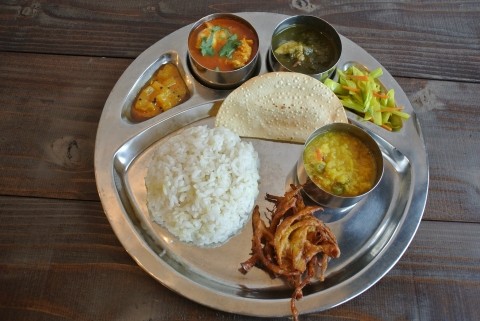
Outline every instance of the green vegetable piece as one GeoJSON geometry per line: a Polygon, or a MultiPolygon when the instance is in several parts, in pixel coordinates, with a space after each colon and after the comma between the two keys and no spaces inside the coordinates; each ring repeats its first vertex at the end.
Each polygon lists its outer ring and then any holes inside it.
{"type": "Polygon", "coordinates": [[[397,130],[401,129],[403,125],[402,122],[402,118],[397,115],[393,114],[392,114],[390,118],[390,123],[392,130],[397,130]]]}
{"type": "Polygon", "coordinates": [[[389,123],[389,120],[391,116],[391,113],[389,112],[383,112],[382,115],[382,123],[388,126],[389,127],[391,127],[389,123]]]}
{"type": "Polygon", "coordinates": [[[364,106],[352,100],[350,97],[347,96],[340,99],[344,107],[351,109],[360,113],[364,113],[364,106]]]}
{"type": "Polygon", "coordinates": [[[382,116],[381,112],[380,111],[380,105],[379,105],[377,100],[373,100],[371,106],[372,119],[375,124],[380,126],[383,125],[382,116]]]}
{"type": "Polygon", "coordinates": [[[380,67],[370,72],[369,76],[375,79],[376,78],[378,78],[383,75],[383,71],[380,67]]]}
{"type": "Polygon", "coordinates": [[[317,163],[315,168],[317,172],[321,174],[322,173],[324,172],[326,165],[326,163],[324,162],[319,162],[318,165],[317,163]]]}
{"type": "Polygon", "coordinates": [[[335,94],[340,95],[348,94],[348,91],[342,88],[342,86],[340,83],[336,82],[329,78],[327,78],[324,82],[325,85],[332,90],[335,94]]]}
{"type": "Polygon", "coordinates": [[[388,99],[387,97],[387,101],[385,105],[389,107],[395,107],[396,103],[395,102],[395,94],[394,89],[390,89],[387,93],[388,99]]]}
{"type": "Polygon", "coordinates": [[[344,193],[345,189],[345,188],[343,184],[339,182],[335,182],[332,186],[332,193],[336,195],[340,195],[344,193]]]}
{"type": "Polygon", "coordinates": [[[364,96],[363,94],[364,102],[363,100],[364,110],[365,112],[369,110],[372,112],[373,111],[371,107],[372,103],[373,94],[372,91],[373,90],[372,86],[368,86],[364,92],[363,90],[364,96]]]}
{"type": "Polygon", "coordinates": [[[407,113],[399,111],[393,111],[392,114],[400,117],[404,119],[409,119],[410,117],[411,116],[407,113]]]}

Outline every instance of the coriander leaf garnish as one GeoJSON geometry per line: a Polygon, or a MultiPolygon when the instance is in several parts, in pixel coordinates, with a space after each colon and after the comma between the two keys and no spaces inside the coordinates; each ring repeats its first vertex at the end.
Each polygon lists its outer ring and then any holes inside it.
{"type": "Polygon", "coordinates": [[[215,25],[211,27],[212,33],[220,30],[223,29],[221,26],[217,26],[215,25]]]}
{"type": "Polygon", "coordinates": [[[211,27],[210,28],[210,35],[207,37],[203,37],[200,46],[200,48],[202,56],[213,56],[214,54],[213,42],[215,37],[215,33],[223,28],[219,26],[213,26],[211,27]]]}
{"type": "Polygon", "coordinates": [[[241,43],[238,39],[238,38],[237,34],[232,34],[234,35],[229,36],[226,43],[221,49],[219,53],[219,56],[224,56],[230,59],[232,58],[232,55],[236,48],[241,45],[241,43]]]}
{"type": "Polygon", "coordinates": [[[218,53],[219,57],[226,57],[231,60],[233,52],[242,44],[238,39],[237,34],[232,34],[229,29],[219,26],[214,25],[209,28],[210,34],[206,37],[202,37],[200,45],[200,48],[202,56],[214,56],[215,54],[214,43],[216,39],[226,39],[226,41],[218,53]]]}
{"type": "Polygon", "coordinates": [[[201,41],[200,48],[202,56],[213,56],[214,54],[214,50],[212,45],[213,43],[214,36],[214,32],[212,31],[209,36],[207,39],[207,37],[203,37],[201,41]]]}

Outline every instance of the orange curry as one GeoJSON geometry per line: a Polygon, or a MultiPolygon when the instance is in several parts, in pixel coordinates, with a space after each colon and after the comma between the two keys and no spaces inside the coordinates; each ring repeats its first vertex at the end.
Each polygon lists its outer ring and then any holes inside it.
{"type": "Polygon", "coordinates": [[[258,49],[257,37],[254,31],[243,23],[234,19],[222,18],[216,18],[201,25],[193,31],[189,39],[190,54],[195,61],[204,67],[211,70],[230,71],[243,67],[251,61],[258,49]]]}

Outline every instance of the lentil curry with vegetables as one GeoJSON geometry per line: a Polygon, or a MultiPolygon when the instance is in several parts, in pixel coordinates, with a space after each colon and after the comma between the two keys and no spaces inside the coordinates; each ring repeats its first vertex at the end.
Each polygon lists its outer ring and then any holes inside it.
{"type": "Polygon", "coordinates": [[[306,173],[315,184],[331,194],[350,197],[361,195],[371,189],[375,182],[377,172],[375,159],[368,147],[358,137],[346,132],[333,130],[319,135],[307,144],[303,156],[306,173]]]}

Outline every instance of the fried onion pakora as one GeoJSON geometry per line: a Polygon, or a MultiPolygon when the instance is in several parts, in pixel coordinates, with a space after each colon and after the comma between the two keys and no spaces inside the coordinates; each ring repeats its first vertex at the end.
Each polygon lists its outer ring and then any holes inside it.
{"type": "Polygon", "coordinates": [[[295,302],[303,297],[303,288],[310,283],[313,278],[323,281],[329,258],[336,258],[340,256],[340,252],[335,235],[323,222],[314,216],[315,211],[323,210],[318,206],[306,206],[301,195],[302,187],[291,185],[291,190],[285,193],[284,197],[267,194],[265,199],[274,204],[273,209],[267,209],[270,214],[268,227],[262,219],[258,204],[254,209],[252,215],[252,222],[253,232],[251,257],[241,264],[240,272],[245,274],[255,266],[268,272],[272,278],[280,277],[286,280],[294,289],[291,299],[291,309],[294,320],[298,320],[298,312],[295,302]]]}

